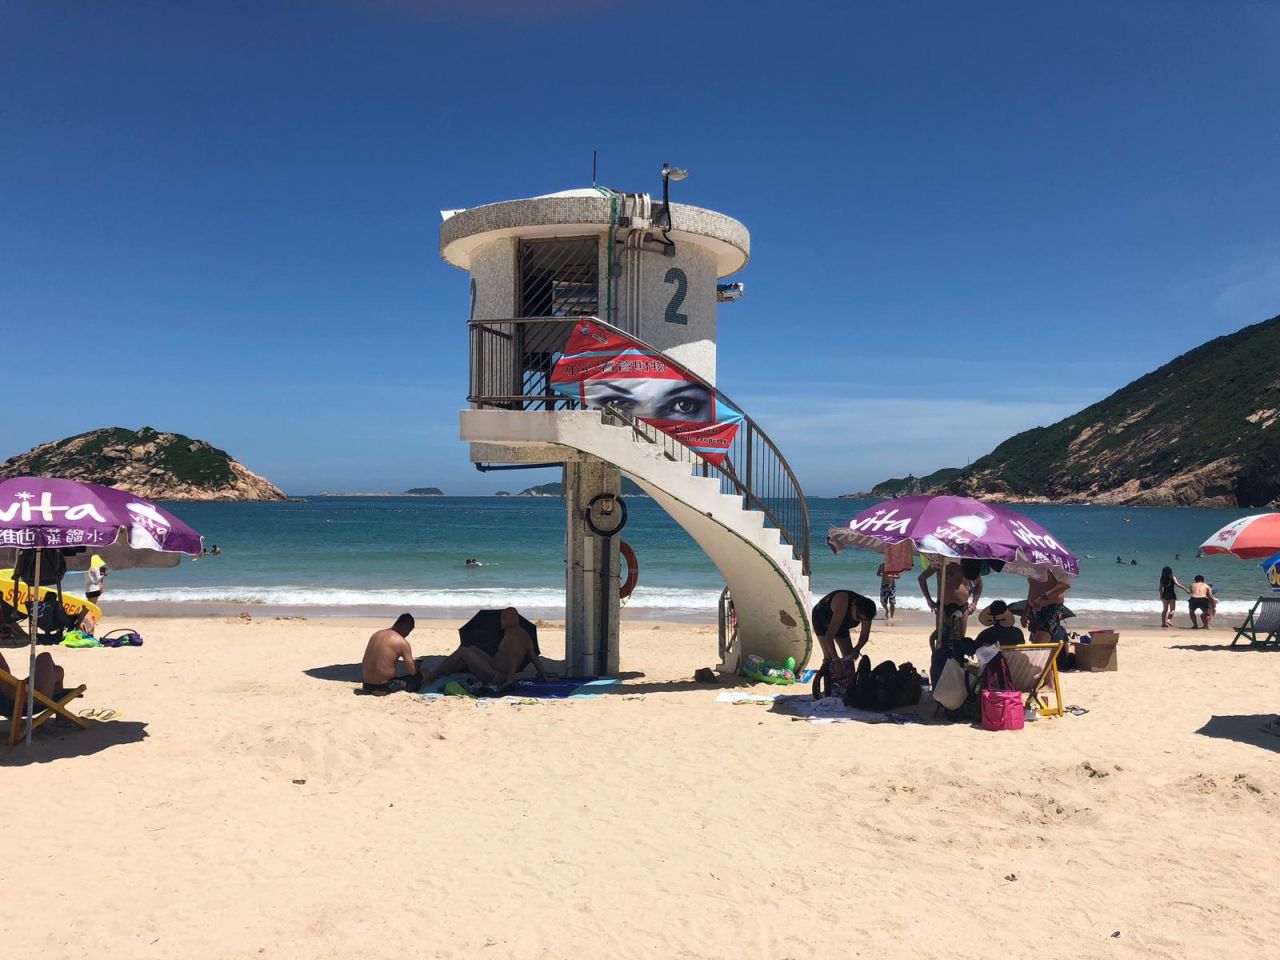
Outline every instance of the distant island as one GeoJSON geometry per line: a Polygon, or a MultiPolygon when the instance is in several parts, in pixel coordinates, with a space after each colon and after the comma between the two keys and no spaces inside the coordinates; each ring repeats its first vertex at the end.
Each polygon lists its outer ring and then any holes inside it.
{"type": "Polygon", "coordinates": [[[963,471],[959,468],[944,468],[922,477],[917,478],[909,474],[906,478],[892,478],[876,484],[870,491],[841,495],[839,499],[857,499],[890,498],[919,495],[925,493],[953,480],[963,471]]]}
{"type": "Polygon", "coordinates": [[[323,491],[313,496],[338,498],[343,497],[353,498],[357,497],[364,498],[383,498],[405,496],[446,496],[439,488],[431,487],[422,487],[408,489],[402,493],[396,493],[387,491],[381,492],[355,492],[323,491]]]}
{"type": "Polygon", "coordinates": [[[223,451],[202,440],[145,427],[138,430],[110,426],[45,444],[0,463],[0,479],[35,475],[52,476],[116,487],[147,499],[169,501],[283,501],[287,497],[278,487],[251,471],[223,451]]]}
{"type": "Polygon", "coordinates": [[[1280,375],[1276,375],[1280,346],[1279,316],[1201,345],[1131,383],[1101,401],[1050,426],[1034,428],[1010,438],[949,480],[939,480],[928,492],[957,493],[995,501],[1109,504],[1143,506],[1255,507],[1280,505],[1280,375]]]}
{"type": "Polygon", "coordinates": [[[513,495],[510,492],[505,490],[501,490],[494,493],[493,496],[500,497],[509,497],[513,495]]]}
{"type": "MultiPolygon", "coordinates": [[[[555,481],[527,488],[516,495],[523,497],[562,497],[563,487],[562,481],[555,481]]],[[[626,496],[643,497],[648,495],[640,487],[627,477],[623,477],[621,481],[621,494],[626,496]]]]}

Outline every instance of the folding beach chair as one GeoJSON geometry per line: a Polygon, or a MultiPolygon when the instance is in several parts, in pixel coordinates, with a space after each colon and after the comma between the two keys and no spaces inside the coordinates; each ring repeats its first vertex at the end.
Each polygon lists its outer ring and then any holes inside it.
{"type": "MultiPolygon", "coordinates": [[[[26,713],[27,681],[18,679],[0,668],[0,707],[8,709],[11,715],[7,742],[10,747],[14,745],[25,735],[21,722],[26,713]],[[8,699],[12,699],[12,707],[7,706],[8,699]]],[[[71,713],[66,708],[70,702],[84,694],[87,687],[83,684],[73,689],[64,691],[56,700],[47,697],[38,690],[34,691],[34,717],[31,721],[33,732],[47,721],[56,717],[63,717],[83,729],[88,729],[90,725],[88,721],[71,713]]]]}
{"type": "Polygon", "coordinates": [[[1040,716],[1063,716],[1064,707],[1057,667],[1057,656],[1063,646],[1060,642],[1048,643],[1034,643],[1000,647],[1018,692],[1026,694],[1025,706],[1036,710],[1040,716]],[[1051,691],[1055,702],[1051,705],[1047,697],[1051,691]]]}
{"type": "Polygon", "coordinates": [[[1260,646],[1280,644],[1280,596],[1276,597],[1259,597],[1247,616],[1245,621],[1237,630],[1231,642],[1233,647],[1242,636],[1248,639],[1251,644],[1260,646]]]}

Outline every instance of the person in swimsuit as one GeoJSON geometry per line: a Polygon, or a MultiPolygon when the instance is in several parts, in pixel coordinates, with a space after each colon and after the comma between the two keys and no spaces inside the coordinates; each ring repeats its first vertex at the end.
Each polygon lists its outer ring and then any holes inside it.
{"type": "Polygon", "coordinates": [[[1189,611],[1193,630],[1201,627],[1209,629],[1213,602],[1213,591],[1202,575],[1197,575],[1189,590],[1189,611]],[[1201,616],[1201,621],[1198,625],[1196,617],[1198,611],[1201,616]]]}
{"type": "Polygon", "coordinates": [[[896,610],[896,583],[900,575],[899,573],[886,573],[885,564],[881,563],[877,569],[877,574],[880,578],[880,602],[884,609],[887,622],[892,625],[896,610]]]}
{"type": "MultiPolygon", "coordinates": [[[[976,573],[972,578],[968,577],[962,563],[949,561],[946,565],[941,599],[943,603],[942,637],[935,648],[954,645],[958,650],[967,632],[967,617],[976,610],[976,604],[981,595],[983,584],[981,575],[976,573]]],[[[918,582],[929,609],[936,614],[938,606],[929,589],[929,579],[937,576],[938,568],[930,565],[918,576],[918,582]]]]}
{"type": "Polygon", "coordinates": [[[1177,588],[1189,592],[1187,587],[1179,582],[1173,574],[1171,567],[1165,566],[1161,573],[1159,589],[1159,594],[1162,605],[1162,628],[1171,627],[1176,608],[1177,599],[1176,594],[1177,588]]]}
{"type": "Polygon", "coordinates": [[[501,612],[500,625],[503,635],[495,655],[491,657],[484,651],[475,647],[461,646],[425,675],[425,682],[429,684],[450,673],[469,672],[482,682],[500,689],[510,684],[527,662],[531,663],[539,679],[546,680],[547,676],[540,662],[531,637],[520,625],[518,611],[513,607],[507,607],[501,612]]]}
{"type": "Polygon", "coordinates": [[[403,691],[416,692],[420,690],[424,681],[415,661],[407,638],[416,625],[414,619],[408,612],[400,615],[391,627],[377,631],[369,638],[362,664],[362,688],[365,693],[380,695],[403,691]],[[404,676],[396,676],[397,663],[402,660],[408,673],[404,676]]]}
{"type": "Polygon", "coordinates": [[[1064,617],[1063,599],[1070,586],[1070,581],[1060,581],[1050,572],[1045,580],[1029,580],[1027,603],[1032,643],[1049,643],[1053,641],[1064,617]]]}
{"type": "Polygon", "coordinates": [[[871,625],[876,613],[876,605],[874,601],[851,590],[836,590],[821,598],[811,611],[811,623],[818,638],[825,662],[834,662],[842,658],[852,658],[858,656],[869,640],[871,625]],[[850,633],[856,625],[859,629],[859,638],[855,647],[850,633]]]}

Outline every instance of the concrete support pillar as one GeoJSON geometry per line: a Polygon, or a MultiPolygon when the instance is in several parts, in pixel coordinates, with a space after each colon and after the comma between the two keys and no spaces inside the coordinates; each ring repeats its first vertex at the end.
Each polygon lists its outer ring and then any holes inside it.
{"type": "Polygon", "coordinates": [[[619,672],[619,545],[621,535],[605,539],[592,532],[585,521],[586,512],[592,499],[601,493],[620,494],[621,474],[617,468],[601,460],[588,457],[581,462],[565,463],[563,483],[566,514],[566,672],[572,676],[615,675],[619,672]]]}

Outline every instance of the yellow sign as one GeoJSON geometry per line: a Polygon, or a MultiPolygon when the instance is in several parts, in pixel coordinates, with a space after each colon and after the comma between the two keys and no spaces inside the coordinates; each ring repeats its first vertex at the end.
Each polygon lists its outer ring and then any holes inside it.
{"type": "MultiPolygon", "coordinates": [[[[14,583],[11,570],[2,570],[0,574],[0,598],[24,615],[29,615],[27,604],[31,595],[31,588],[26,583],[14,583]]],[[[63,593],[63,608],[70,615],[74,616],[86,610],[90,612],[95,621],[101,618],[100,608],[92,602],[82,597],[63,593]]],[[[52,596],[56,596],[56,589],[49,587],[39,587],[39,594],[41,602],[52,596]]]]}

